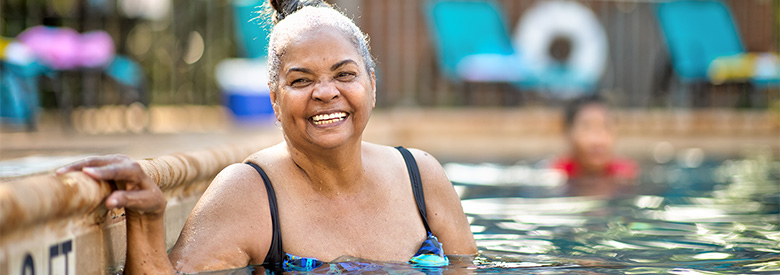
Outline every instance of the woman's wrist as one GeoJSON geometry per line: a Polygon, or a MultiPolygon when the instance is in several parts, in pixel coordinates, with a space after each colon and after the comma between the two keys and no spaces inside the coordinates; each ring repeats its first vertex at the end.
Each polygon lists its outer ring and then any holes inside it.
{"type": "Polygon", "coordinates": [[[163,219],[165,210],[167,206],[167,201],[159,190],[155,190],[157,194],[152,199],[145,203],[146,207],[125,207],[125,211],[127,219],[148,221],[159,220],[163,219]]]}
{"type": "Polygon", "coordinates": [[[130,210],[126,210],[126,220],[129,230],[132,226],[143,231],[158,230],[158,229],[154,227],[160,227],[164,226],[164,215],[165,209],[164,206],[161,210],[152,212],[142,212],[130,210]]]}

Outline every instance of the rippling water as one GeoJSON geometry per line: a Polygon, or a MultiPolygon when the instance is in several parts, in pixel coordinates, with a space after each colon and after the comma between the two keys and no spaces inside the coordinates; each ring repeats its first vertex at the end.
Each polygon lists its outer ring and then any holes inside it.
{"type": "Polygon", "coordinates": [[[478,244],[483,250],[477,266],[489,273],[524,273],[529,270],[519,270],[537,264],[537,272],[548,274],[564,274],[590,271],[609,274],[655,274],[659,273],[682,274],[775,274],[780,272],[780,236],[778,232],[777,204],[768,204],[755,201],[732,201],[701,197],[667,198],[655,196],[637,196],[613,201],[588,198],[555,198],[539,199],[501,198],[477,199],[464,201],[464,206],[473,218],[472,225],[478,244]],[[504,210],[501,212],[487,213],[494,210],[504,210]]]}
{"type": "MultiPolygon", "coordinates": [[[[416,269],[404,264],[371,263],[349,273],[402,274],[420,272],[430,274],[664,274],[780,274],[780,163],[764,155],[757,155],[747,159],[703,162],[693,166],[674,163],[645,165],[643,175],[634,193],[611,198],[599,197],[564,197],[555,195],[565,185],[562,178],[550,171],[529,166],[517,166],[450,164],[444,165],[460,194],[481,254],[475,259],[454,259],[455,264],[443,269],[416,269]]],[[[231,271],[237,273],[250,273],[252,268],[231,271]]]]}
{"type": "MultiPolygon", "coordinates": [[[[677,163],[648,165],[635,193],[612,198],[586,197],[507,197],[500,194],[535,193],[521,189],[531,189],[538,193],[553,193],[560,188],[561,182],[543,183],[546,172],[526,173],[518,181],[526,180],[527,184],[511,187],[510,181],[472,182],[461,188],[464,209],[469,217],[481,254],[475,263],[477,273],[602,274],[780,274],[780,164],[765,155],[756,155],[747,159],[704,163],[691,168],[677,163]]],[[[498,167],[504,174],[513,167],[498,167]]]]}

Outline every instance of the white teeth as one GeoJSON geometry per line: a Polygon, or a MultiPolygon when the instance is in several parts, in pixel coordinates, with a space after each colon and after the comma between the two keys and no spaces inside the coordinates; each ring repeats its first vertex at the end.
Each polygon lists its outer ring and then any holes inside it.
{"type": "Polygon", "coordinates": [[[335,112],[337,113],[325,114],[321,114],[313,116],[312,119],[315,125],[319,125],[331,123],[339,121],[344,119],[348,115],[344,112],[335,112]]]}

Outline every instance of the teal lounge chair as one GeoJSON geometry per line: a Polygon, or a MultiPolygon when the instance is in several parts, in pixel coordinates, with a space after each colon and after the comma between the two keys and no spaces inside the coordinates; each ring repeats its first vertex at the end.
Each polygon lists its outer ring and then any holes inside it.
{"type": "Polygon", "coordinates": [[[438,53],[438,63],[445,76],[454,82],[521,82],[527,78],[527,74],[517,51],[513,47],[503,18],[499,11],[497,4],[491,1],[454,1],[434,0],[426,2],[425,7],[429,28],[438,53]]]}
{"type": "MultiPolygon", "coordinates": [[[[682,85],[680,89],[674,93],[686,95],[693,84],[699,84],[708,82],[718,84],[724,81],[715,78],[716,65],[728,64],[726,66],[737,67],[744,62],[749,62],[744,47],[729,8],[721,0],[682,0],[664,2],[657,4],[657,15],[660,27],[668,49],[674,74],[682,85]]],[[[757,87],[762,87],[780,84],[780,75],[746,75],[741,81],[751,83],[757,87]]],[[[735,82],[733,77],[730,81],[735,82]]]]}
{"type": "Polygon", "coordinates": [[[271,26],[270,19],[265,16],[261,16],[259,7],[263,4],[263,0],[232,0],[233,9],[234,29],[240,52],[242,57],[253,58],[264,58],[267,56],[268,34],[269,36],[271,26]]]}
{"type": "Polygon", "coordinates": [[[729,9],[721,1],[709,0],[687,0],[685,1],[671,1],[658,4],[657,13],[661,29],[664,35],[672,61],[673,69],[683,82],[698,82],[707,80],[707,70],[710,63],[718,57],[737,55],[745,52],[729,9]]]}

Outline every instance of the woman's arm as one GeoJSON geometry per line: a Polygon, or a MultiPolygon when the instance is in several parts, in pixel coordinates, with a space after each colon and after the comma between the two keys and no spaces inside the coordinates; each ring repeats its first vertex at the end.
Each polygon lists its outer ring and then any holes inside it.
{"type": "Polygon", "coordinates": [[[142,170],[139,164],[124,155],[110,155],[112,156],[94,157],[60,168],[56,172],[60,174],[75,171],[81,171],[99,181],[113,181],[118,189],[108,196],[105,203],[106,207],[111,209],[124,207],[126,212],[127,236],[127,252],[125,270],[126,274],[173,274],[174,270],[167,258],[165,246],[164,221],[163,219],[166,202],[160,189],[142,170]]]}
{"type": "Polygon", "coordinates": [[[432,231],[442,244],[446,254],[451,255],[473,255],[477,253],[476,245],[465,214],[464,214],[460,200],[452,184],[447,177],[440,163],[431,155],[421,150],[411,149],[419,167],[422,180],[426,206],[427,218],[432,231]]]}
{"type": "Polygon", "coordinates": [[[232,164],[218,174],[206,191],[201,197],[187,220],[181,233],[169,256],[171,262],[177,271],[190,272],[220,270],[247,266],[249,264],[258,265],[262,263],[270,246],[272,237],[272,226],[267,197],[262,179],[251,166],[243,164],[232,164]]]}
{"type": "Polygon", "coordinates": [[[115,155],[102,157],[94,157],[67,166],[57,170],[60,174],[75,171],[82,171],[97,180],[116,182],[117,188],[106,200],[106,207],[111,209],[124,207],[126,212],[127,238],[127,253],[125,267],[125,274],[172,274],[176,271],[192,272],[225,269],[248,266],[246,264],[261,264],[270,245],[271,233],[270,216],[265,192],[259,192],[257,186],[262,186],[262,180],[252,168],[246,165],[232,165],[225,169],[215,178],[190,215],[175,246],[170,255],[166,253],[164,222],[165,199],[159,187],[145,174],[137,163],[125,156],[115,155]]]}

